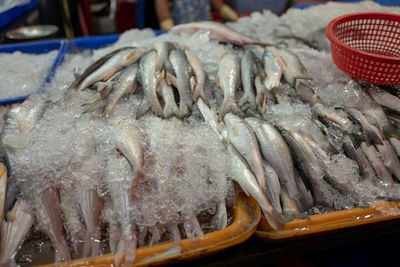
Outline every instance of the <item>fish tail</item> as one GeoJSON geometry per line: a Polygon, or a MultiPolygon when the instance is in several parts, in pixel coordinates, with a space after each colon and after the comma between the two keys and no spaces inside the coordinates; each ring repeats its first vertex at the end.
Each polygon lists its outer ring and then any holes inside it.
{"type": "Polygon", "coordinates": [[[218,116],[218,120],[221,121],[228,112],[231,112],[237,115],[241,116],[242,114],[242,112],[235,102],[229,99],[224,99],[223,103],[222,103],[220,111],[218,116]]]}
{"type": "Polygon", "coordinates": [[[173,106],[171,105],[167,105],[164,107],[163,114],[163,118],[166,119],[170,117],[175,114],[175,110],[173,106]]]}
{"type": "Polygon", "coordinates": [[[366,140],[369,140],[376,145],[383,145],[383,141],[381,137],[373,129],[365,129],[366,133],[366,140]]]}
{"type": "Polygon", "coordinates": [[[145,98],[143,98],[143,99],[139,107],[139,108],[136,113],[136,119],[138,119],[148,112],[150,109],[150,105],[149,101],[145,98]]]}
{"type": "Polygon", "coordinates": [[[392,126],[393,125],[388,125],[385,127],[383,127],[383,131],[382,131],[385,137],[389,139],[391,137],[393,137],[397,139],[400,139],[400,131],[392,126]]]}
{"type": "Polygon", "coordinates": [[[262,207],[261,208],[270,228],[276,230],[282,228],[284,223],[284,219],[281,213],[279,213],[276,209],[269,205],[268,204],[269,207],[264,206],[262,207]]]}
{"type": "Polygon", "coordinates": [[[196,101],[201,97],[208,106],[209,102],[205,94],[205,91],[203,90],[198,89],[198,86],[196,86],[196,87],[193,94],[193,98],[194,102],[198,102],[196,101]]]}
{"type": "Polygon", "coordinates": [[[179,109],[179,110],[176,115],[177,115],[177,117],[181,119],[189,116],[190,115],[190,111],[189,107],[182,103],[181,102],[179,109]]]}

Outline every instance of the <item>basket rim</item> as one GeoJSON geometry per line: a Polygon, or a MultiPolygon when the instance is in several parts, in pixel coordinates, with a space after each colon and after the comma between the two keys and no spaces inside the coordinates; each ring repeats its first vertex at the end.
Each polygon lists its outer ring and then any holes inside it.
{"type": "Polygon", "coordinates": [[[364,58],[374,61],[384,62],[385,63],[400,64],[400,57],[394,57],[382,55],[377,54],[364,51],[358,49],[345,44],[335,36],[333,32],[333,28],[339,24],[345,21],[349,21],[349,18],[354,19],[386,19],[400,22],[400,15],[390,13],[380,12],[360,12],[358,13],[353,13],[344,15],[336,18],[329,23],[326,29],[326,36],[331,41],[331,45],[335,45],[348,52],[354,53],[364,58]]]}

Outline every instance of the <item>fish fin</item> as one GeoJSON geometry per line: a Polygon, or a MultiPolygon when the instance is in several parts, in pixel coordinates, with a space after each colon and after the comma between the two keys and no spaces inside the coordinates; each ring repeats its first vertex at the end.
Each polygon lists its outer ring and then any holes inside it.
{"type": "Polygon", "coordinates": [[[124,59],[127,61],[128,61],[135,57],[136,55],[136,51],[134,51],[130,53],[126,56],[125,57],[124,59]]]}
{"type": "Polygon", "coordinates": [[[389,139],[391,137],[393,137],[397,139],[400,139],[400,131],[392,126],[393,125],[389,125],[385,127],[384,126],[382,131],[384,135],[384,136],[389,139]]]}
{"type": "Polygon", "coordinates": [[[221,60],[230,52],[226,51],[220,56],[219,60],[221,61],[221,60]]]}
{"type": "Polygon", "coordinates": [[[196,90],[196,88],[193,95],[193,99],[196,103],[199,98],[202,98],[204,102],[208,105],[209,103],[208,98],[206,96],[205,92],[202,90],[196,90]]]}
{"type": "Polygon", "coordinates": [[[177,114],[176,114],[178,118],[182,119],[183,118],[188,117],[190,115],[190,111],[189,107],[181,103],[180,107],[179,105],[179,110],[177,114]]]}
{"type": "Polygon", "coordinates": [[[177,79],[175,75],[174,77],[171,73],[167,72],[166,71],[166,76],[167,84],[170,85],[174,85],[176,88],[177,83],[177,79]]]}
{"type": "Polygon", "coordinates": [[[96,93],[96,94],[81,105],[82,106],[92,105],[93,104],[101,100],[100,94],[98,93],[96,93]]]}
{"type": "Polygon", "coordinates": [[[276,209],[271,206],[271,208],[270,209],[266,209],[262,207],[262,209],[265,219],[266,219],[269,226],[269,228],[276,230],[282,228],[284,224],[284,218],[276,209]]]}
{"type": "Polygon", "coordinates": [[[224,117],[226,113],[231,112],[237,115],[242,117],[243,115],[243,113],[233,100],[228,99],[224,99],[223,103],[222,103],[220,111],[218,116],[218,120],[221,121],[224,117]]]}
{"type": "Polygon", "coordinates": [[[221,88],[220,77],[221,76],[217,75],[216,80],[216,85],[221,88]]]}
{"type": "Polygon", "coordinates": [[[175,69],[174,69],[172,64],[169,60],[168,58],[164,63],[164,70],[174,76],[176,76],[176,74],[175,69]]]}

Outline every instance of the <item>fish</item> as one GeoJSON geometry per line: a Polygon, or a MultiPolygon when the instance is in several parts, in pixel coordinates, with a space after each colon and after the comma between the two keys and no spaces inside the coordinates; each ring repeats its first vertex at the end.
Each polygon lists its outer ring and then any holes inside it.
{"type": "Polygon", "coordinates": [[[159,86],[161,93],[164,103],[163,114],[163,118],[167,119],[168,118],[175,115],[175,116],[179,116],[179,109],[175,101],[175,98],[173,88],[169,85],[163,80],[161,80],[159,86]]]}
{"type": "Polygon", "coordinates": [[[223,126],[218,122],[218,118],[216,112],[209,107],[200,97],[197,102],[197,107],[198,107],[203,118],[213,130],[221,141],[225,140],[224,139],[224,135],[222,134],[222,130],[223,126]]]}
{"type": "Polygon", "coordinates": [[[358,163],[360,174],[365,178],[371,178],[375,176],[375,172],[371,164],[364,153],[360,146],[355,146],[354,143],[355,143],[350,136],[346,134],[346,135],[343,136],[343,145],[344,151],[348,157],[349,157],[358,163]]]}
{"type": "Polygon", "coordinates": [[[95,94],[84,103],[80,106],[92,105],[104,99],[109,96],[110,93],[112,92],[114,83],[113,81],[108,81],[110,82],[102,82],[103,84],[98,92],[95,94]]]}
{"type": "Polygon", "coordinates": [[[197,219],[193,214],[188,214],[190,215],[184,215],[183,223],[184,229],[186,236],[190,241],[196,243],[197,241],[198,240],[194,237],[196,236],[200,238],[199,239],[203,240],[204,238],[204,234],[199,223],[197,219]]]}
{"type": "Polygon", "coordinates": [[[231,52],[226,52],[221,56],[218,70],[216,84],[223,90],[224,94],[224,99],[219,112],[218,119],[222,120],[227,112],[232,112],[238,115],[242,115],[242,112],[236,103],[235,95],[240,86],[240,59],[235,53],[231,52]]]}
{"type": "Polygon", "coordinates": [[[221,230],[227,227],[228,221],[228,217],[227,212],[225,199],[223,200],[218,202],[217,205],[216,213],[215,214],[211,221],[211,225],[213,225],[213,229],[216,231],[221,230]]]}
{"type": "Polygon", "coordinates": [[[320,127],[321,125],[322,127],[322,123],[316,119],[312,119],[311,123],[312,127],[311,135],[313,140],[328,154],[336,154],[340,152],[329,142],[327,138],[322,131],[320,127]]]}
{"type": "Polygon", "coordinates": [[[120,266],[122,260],[122,256],[125,255],[125,264],[133,264],[136,254],[137,237],[135,232],[134,217],[133,218],[132,207],[131,189],[135,181],[132,179],[133,175],[133,171],[129,162],[124,156],[117,156],[109,161],[107,165],[107,174],[105,178],[112,202],[112,208],[119,223],[121,230],[121,234],[114,259],[115,266],[120,266]]]}
{"type": "Polygon", "coordinates": [[[240,61],[240,68],[242,87],[244,92],[242,97],[239,101],[239,106],[241,107],[248,104],[251,109],[256,110],[257,106],[256,103],[254,83],[255,67],[256,69],[255,62],[255,57],[254,53],[250,50],[246,50],[240,61]]]}
{"type": "Polygon", "coordinates": [[[289,195],[286,189],[287,188],[282,188],[282,191],[280,197],[282,204],[283,214],[285,218],[289,218],[291,219],[297,217],[298,217],[301,212],[301,211],[296,205],[295,201],[292,200],[289,195]]]}
{"type": "Polygon", "coordinates": [[[5,201],[7,189],[7,183],[8,179],[6,166],[2,163],[0,161],[0,223],[1,225],[1,221],[4,220],[5,210],[5,201]]]}
{"type": "Polygon", "coordinates": [[[397,156],[399,156],[400,158],[400,140],[393,137],[389,138],[389,140],[391,144],[396,152],[397,156]]]}
{"type": "Polygon", "coordinates": [[[13,208],[7,215],[7,220],[0,224],[0,266],[17,266],[15,260],[18,250],[23,243],[33,223],[34,217],[33,211],[32,211],[27,202],[20,198],[18,199],[13,208]]]}
{"type": "Polygon", "coordinates": [[[297,163],[298,169],[304,173],[303,177],[306,179],[310,189],[311,189],[313,199],[315,205],[324,204],[326,200],[325,194],[323,189],[325,181],[323,179],[325,172],[323,167],[320,163],[317,157],[308,143],[297,133],[293,131],[284,128],[280,125],[278,125],[278,128],[282,135],[282,136],[286,141],[293,154],[293,157],[297,163]]]}
{"type": "Polygon", "coordinates": [[[375,85],[368,85],[367,88],[369,94],[374,101],[380,105],[384,107],[386,107],[392,110],[400,113],[400,98],[375,85]]]}
{"type": "Polygon", "coordinates": [[[312,119],[314,125],[318,126],[323,133],[326,138],[326,139],[335,150],[339,153],[343,153],[343,144],[341,143],[342,137],[343,139],[343,134],[339,127],[329,121],[326,120],[324,125],[319,119],[312,119]],[[328,126],[325,125],[326,123],[328,126]]]}
{"type": "Polygon", "coordinates": [[[232,179],[237,182],[246,194],[253,197],[258,203],[264,215],[272,229],[280,229],[283,225],[283,216],[275,209],[262,191],[259,186],[256,178],[243,157],[240,155],[232,145],[229,145],[227,149],[228,149],[229,156],[231,164],[230,165],[232,169],[232,179]]]}
{"type": "Polygon", "coordinates": [[[280,81],[283,73],[282,66],[278,50],[274,47],[272,46],[268,46],[270,47],[266,47],[262,56],[262,60],[265,73],[266,73],[266,77],[263,81],[264,85],[268,90],[272,90],[274,88],[278,88],[280,85],[280,81]]]}
{"type": "Polygon", "coordinates": [[[63,232],[63,228],[62,213],[60,203],[59,189],[50,186],[40,193],[40,195],[36,203],[36,210],[35,208],[36,217],[42,230],[45,232],[50,239],[53,245],[55,252],[55,260],[56,264],[63,262],[67,263],[71,262],[71,257],[63,232]]]}
{"type": "Polygon", "coordinates": [[[305,73],[306,69],[297,55],[293,53],[287,49],[283,48],[281,48],[276,51],[279,53],[281,65],[282,65],[282,71],[284,79],[289,83],[292,87],[297,88],[296,83],[297,80],[302,79],[308,80],[312,80],[312,77],[311,77],[305,73]]]}
{"type": "Polygon", "coordinates": [[[123,72],[113,84],[113,88],[111,92],[107,98],[107,103],[104,109],[106,116],[110,115],[113,109],[117,103],[120,98],[129,92],[129,93],[133,93],[136,88],[135,84],[138,78],[138,64],[133,64],[126,68],[123,72]]]}
{"type": "Polygon", "coordinates": [[[186,59],[185,54],[179,49],[175,49],[170,52],[169,59],[174,69],[176,76],[174,76],[167,72],[167,82],[174,85],[177,89],[179,93],[179,118],[181,118],[189,116],[192,109],[193,102],[191,93],[190,74],[190,66],[186,59]]]}
{"type": "Polygon", "coordinates": [[[267,195],[269,194],[268,187],[266,180],[265,173],[262,162],[262,158],[259,147],[258,142],[256,137],[251,129],[245,121],[239,117],[231,113],[226,114],[224,119],[227,130],[229,143],[230,142],[246,160],[256,177],[260,187],[263,193],[267,195]]]}
{"type": "Polygon", "coordinates": [[[197,22],[176,25],[169,31],[174,34],[179,34],[185,32],[194,33],[198,31],[205,31],[209,32],[211,40],[212,38],[221,42],[230,43],[237,45],[258,45],[267,46],[271,44],[262,42],[246,36],[234,30],[230,27],[225,24],[220,23],[211,21],[201,21],[197,22]]]}
{"type": "Polygon", "coordinates": [[[249,117],[245,119],[246,122],[255,134],[257,138],[261,153],[264,158],[272,167],[276,172],[282,185],[287,188],[290,197],[300,202],[300,194],[297,187],[294,175],[294,166],[291,154],[288,146],[278,131],[270,124],[257,118],[249,117]]]}
{"type": "MultiPolygon", "coordinates": [[[[117,123],[115,138],[115,143],[116,147],[128,160],[133,170],[133,175],[132,180],[136,181],[143,178],[145,176],[144,171],[144,150],[142,144],[143,142],[141,133],[137,126],[131,122],[127,120],[122,120],[117,123]]],[[[134,187],[132,186],[131,191],[132,197],[134,194],[134,187]]]]}
{"type": "Polygon", "coordinates": [[[379,184],[385,187],[392,187],[393,185],[393,180],[391,175],[387,169],[386,168],[376,149],[373,145],[369,145],[365,142],[361,142],[360,146],[365,155],[368,159],[372,166],[375,171],[377,179],[379,180],[379,184]]]}
{"type": "Polygon", "coordinates": [[[154,51],[150,51],[140,59],[139,67],[140,77],[140,82],[143,89],[143,99],[137,112],[136,118],[139,118],[150,110],[156,115],[162,117],[163,111],[158,99],[156,91],[159,82],[163,75],[156,75],[156,65],[157,53],[154,51]]]}
{"type": "Polygon", "coordinates": [[[268,105],[272,105],[275,104],[275,98],[270,91],[267,90],[267,89],[262,82],[260,77],[261,76],[257,75],[254,81],[257,94],[256,95],[257,110],[260,114],[264,114],[268,105]]]}
{"type": "Polygon", "coordinates": [[[185,49],[184,52],[186,56],[188,62],[192,68],[194,73],[195,79],[195,86],[193,92],[193,101],[197,102],[197,99],[201,97],[206,104],[210,103],[209,102],[208,98],[207,98],[205,89],[206,81],[207,77],[203,67],[203,65],[200,60],[193,52],[188,49],[185,49]]]}
{"type": "Polygon", "coordinates": [[[381,145],[379,144],[375,145],[379,152],[381,156],[383,162],[388,171],[400,181],[400,162],[398,158],[396,153],[391,144],[388,140],[383,140],[383,144],[381,145]]]}
{"type": "Polygon", "coordinates": [[[88,87],[96,82],[101,81],[105,81],[112,77],[115,73],[124,68],[136,62],[145,54],[150,50],[146,48],[125,47],[116,50],[106,55],[95,62],[86,69],[82,75],[71,84],[70,89],[78,92],[88,87]]]}
{"type": "Polygon", "coordinates": [[[350,81],[347,87],[346,85],[347,90],[356,96],[357,101],[354,103],[347,104],[359,110],[371,124],[379,128],[382,132],[386,138],[394,137],[400,140],[400,131],[392,126],[389,121],[384,112],[383,108],[370,97],[363,89],[359,84],[353,81],[350,81]]]}
{"type": "Polygon", "coordinates": [[[163,69],[165,69],[169,72],[175,75],[175,73],[171,63],[169,60],[169,51],[176,48],[176,45],[170,42],[163,41],[161,42],[156,43],[153,45],[153,49],[157,52],[156,73],[161,73],[163,69]]]}
{"type": "Polygon", "coordinates": [[[279,179],[277,173],[267,161],[263,159],[263,166],[265,171],[265,175],[267,179],[268,189],[269,189],[271,198],[270,201],[278,212],[282,214],[282,209],[280,201],[281,187],[279,179]]]}

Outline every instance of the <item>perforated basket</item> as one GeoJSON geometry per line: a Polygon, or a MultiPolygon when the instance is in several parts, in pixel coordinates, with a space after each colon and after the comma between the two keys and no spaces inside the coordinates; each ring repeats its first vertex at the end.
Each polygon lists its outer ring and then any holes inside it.
{"type": "Polygon", "coordinates": [[[368,82],[376,84],[400,84],[400,16],[398,15],[383,13],[356,13],[339,17],[330,22],[327,27],[326,34],[331,43],[331,49],[332,57],[337,66],[346,73],[355,78],[368,82]]]}

